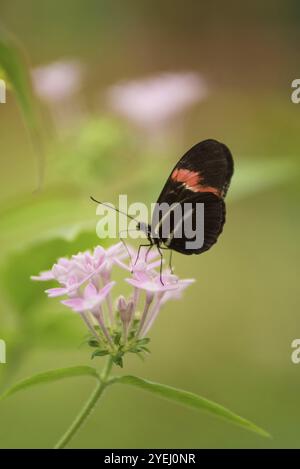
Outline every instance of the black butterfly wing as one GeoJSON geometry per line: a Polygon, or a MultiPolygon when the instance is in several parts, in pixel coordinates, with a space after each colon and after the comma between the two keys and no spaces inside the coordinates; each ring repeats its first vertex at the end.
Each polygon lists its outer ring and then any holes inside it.
{"type": "Polygon", "coordinates": [[[176,207],[176,205],[180,205],[182,212],[188,214],[180,217],[179,223],[176,217],[176,210],[170,212],[170,220],[166,231],[162,231],[166,225],[162,223],[158,228],[158,222],[161,222],[162,216],[159,210],[160,205],[155,206],[153,217],[153,228],[160,241],[167,247],[173,250],[187,255],[198,254],[208,250],[217,240],[223,229],[226,212],[224,200],[211,193],[203,193],[194,195],[185,198],[183,202],[179,202],[173,197],[166,197],[172,207],[176,207]],[[196,213],[197,211],[196,206],[200,203],[204,204],[204,220],[199,220],[196,213]],[[200,237],[201,230],[203,230],[203,239],[199,247],[189,247],[191,242],[195,245],[196,240],[196,236],[200,237]],[[196,235],[188,238],[184,235],[186,227],[192,227],[196,235]]]}
{"type": "Polygon", "coordinates": [[[216,242],[225,222],[225,204],[223,199],[228,189],[233,172],[233,161],[230,151],[225,145],[214,140],[205,140],[192,147],[180,160],[174,168],[161,193],[153,213],[152,224],[152,229],[161,242],[171,249],[186,254],[199,254],[207,250],[216,242]],[[187,241],[192,241],[192,238],[188,240],[184,236],[178,237],[174,236],[178,229],[178,222],[172,212],[170,218],[169,232],[168,237],[162,230],[160,207],[164,202],[173,207],[180,205],[183,214],[184,205],[188,204],[189,210],[181,223],[184,232],[184,225],[190,224],[197,232],[201,229],[196,214],[196,206],[200,203],[204,204],[204,238],[202,247],[187,249],[187,241]]]}
{"type": "Polygon", "coordinates": [[[211,192],[220,197],[225,197],[229,187],[234,168],[233,159],[230,151],[226,145],[210,138],[195,145],[183,155],[173,169],[158,199],[157,203],[165,201],[170,190],[176,190],[177,197],[181,199],[181,191],[187,188],[193,189],[191,191],[211,192]],[[173,182],[177,182],[176,189],[169,184],[173,182]]]}

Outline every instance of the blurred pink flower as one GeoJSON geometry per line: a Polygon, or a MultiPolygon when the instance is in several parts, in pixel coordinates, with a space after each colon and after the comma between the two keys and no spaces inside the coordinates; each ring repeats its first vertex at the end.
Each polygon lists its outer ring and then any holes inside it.
{"type": "Polygon", "coordinates": [[[109,107],[115,112],[131,121],[135,124],[139,125],[147,129],[158,128],[172,118],[178,115],[193,104],[205,98],[207,94],[207,87],[205,82],[201,76],[194,72],[177,72],[175,73],[166,73],[138,80],[121,83],[111,86],[107,91],[106,96],[109,107]]]}
{"type": "Polygon", "coordinates": [[[36,93],[47,105],[52,118],[53,123],[56,129],[57,133],[63,137],[73,128],[83,122],[86,115],[86,106],[80,94],[84,77],[85,67],[77,60],[60,60],[55,62],[33,69],[32,74],[33,86],[36,93]]]}
{"type": "Polygon", "coordinates": [[[64,100],[68,100],[73,97],[80,89],[82,81],[83,72],[83,68],[79,61],[72,60],[59,61],[35,68],[32,73],[34,88],[37,94],[46,101],[51,102],[60,102],[64,100]]]}

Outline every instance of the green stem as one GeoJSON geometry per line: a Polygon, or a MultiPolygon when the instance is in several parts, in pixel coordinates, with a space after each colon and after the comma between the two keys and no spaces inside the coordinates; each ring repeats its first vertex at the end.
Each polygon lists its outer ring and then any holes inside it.
{"type": "Polygon", "coordinates": [[[78,431],[91,413],[95,408],[96,405],[103,393],[106,387],[110,384],[108,381],[109,376],[112,366],[113,362],[110,356],[101,374],[99,382],[90,397],[81,410],[71,425],[64,434],[55,446],[54,449],[62,449],[66,447],[66,446],[78,431]]]}
{"type": "Polygon", "coordinates": [[[111,356],[109,356],[105,365],[100,376],[102,382],[103,382],[106,384],[112,368],[113,362],[113,360],[111,356]]]}

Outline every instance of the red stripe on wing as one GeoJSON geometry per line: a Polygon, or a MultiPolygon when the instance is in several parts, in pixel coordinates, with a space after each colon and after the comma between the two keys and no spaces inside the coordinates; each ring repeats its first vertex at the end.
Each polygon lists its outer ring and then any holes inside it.
{"type": "Polygon", "coordinates": [[[172,173],[171,177],[174,182],[178,182],[184,184],[186,188],[194,192],[207,192],[212,193],[220,198],[220,192],[217,188],[210,186],[201,185],[200,182],[203,178],[201,176],[200,172],[190,170],[186,169],[180,169],[176,168],[172,173]]]}

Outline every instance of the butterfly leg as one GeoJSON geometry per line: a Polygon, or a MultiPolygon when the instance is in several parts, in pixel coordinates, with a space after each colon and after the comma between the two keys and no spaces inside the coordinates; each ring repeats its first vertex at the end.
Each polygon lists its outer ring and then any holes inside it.
{"type": "Polygon", "coordinates": [[[145,260],[147,263],[147,259],[150,252],[154,245],[155,244],[150,244],[145,256],[145,260]]]}
{"type": "Polygon", "coordinates": [[[129,256],[130,260],[130,263],[132,267],[132,258],[130,252],[126,243],[124,239],[125,238],[123,238],[119,236],[120,240],[125,248],[129,256]]]}
{"type": "Polygon", "coordinates": [[[120,240],[123,244],[129,256],[130,260],[131,267],[133,264],[133,262],[132,257],[126,243],[124,239],[121,235],[121,233],[126,233],[134,231],[139,231],[135,229],[130,230],[126,229],[128,230],[122,230],[119,232],[119,236],[120,240]]]}
{"type": "Polygon", "coordinates": [[[164,286],[164,284],[162,278],[162,273],[163,259],[163,255],[161,250],[159,246],[157,244],[157,249],[159,253],[161,259],[160,268],[160,281],[163,286],[164,286]]]}
{"type": "Polygon", "coordinates": [[[172,264],[172,259],[173,251],[174,250],[170,249],[169,264],[169,269],[171,274],[173,275],[174,272],[172,264]]]}
{"type": "Polygon", "coordinates": [[[142,247],[148,247],[149,249],[147,251],[146,257],[147,256],[150,249],[150,247],[151,249],[153,245],[152,243],[150,244],[143,244],[139,245],[139,246],[136,259],[134,265],[135,266],[138,260],[140,255],[140,251],[142,247]]]}

